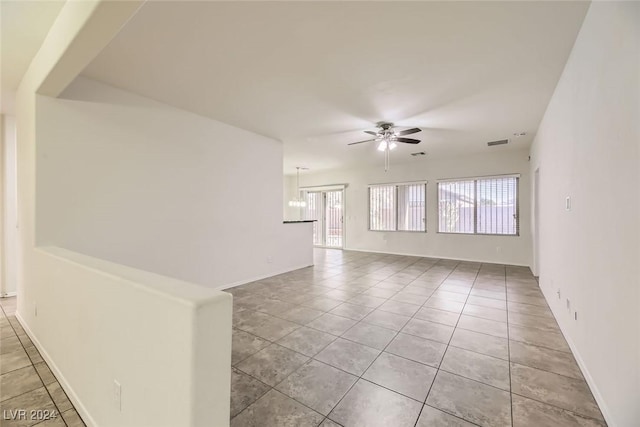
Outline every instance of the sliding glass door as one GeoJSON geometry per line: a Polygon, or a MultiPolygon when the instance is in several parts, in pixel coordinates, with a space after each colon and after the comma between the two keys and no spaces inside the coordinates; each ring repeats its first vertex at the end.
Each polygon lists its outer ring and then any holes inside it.
{"type": "Polygon", "coordinates": [[[311,220],[315,220],[313,228],[313,245],[321,247],[338,248],[342,248],[344,239],[343,215],[344,203],[343,190],[333,190],[331,191],[306,191],[306,197],[307,205],[305,209],[305,219],[311,220]]]}

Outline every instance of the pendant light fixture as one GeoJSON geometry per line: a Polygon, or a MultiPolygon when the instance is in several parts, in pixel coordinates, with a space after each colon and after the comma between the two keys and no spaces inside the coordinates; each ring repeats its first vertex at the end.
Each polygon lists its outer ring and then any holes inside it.
{"type": "Polygon", "coordinates": [[[299,182],[299,178],[300,170],[307,170],[308,168],[297,166],[299,167],[296,167],[297,172],[296,173],[296,196],[291,200],[288,203],[290,207],[296,207],[301,208],[306,207],[306,202],[300,195],[299,182]]]}

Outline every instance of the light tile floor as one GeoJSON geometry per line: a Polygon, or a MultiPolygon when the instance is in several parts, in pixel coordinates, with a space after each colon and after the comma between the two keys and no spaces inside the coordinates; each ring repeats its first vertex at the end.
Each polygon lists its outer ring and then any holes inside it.
{"type": "Polygon", "coordinates": [[[85,425],[49,368],[15,317],[16,298],[0,298],[0,406],[2,410],[0,414],[0,426],[7,427],[11,426],[22,427],[36,425],[40,427],[79,427],[85,425]],[[19,410],[26,410],[24,414],[15,411],[19,410]]]}
{"type": "Polygon", "coordinates": [[[536,426],[605,426],[602,415],[529,269],[520,267],[346,251],[315,249],[315,266],[229,289],[234,296],[231,409],[231,426],[367,426],[536,426]]]}
{"type": "MultiPolygon", "coordinates": [[[[231,426],[395,426],[606,426],[589,389],[529,269],[519,267],[345,251],[315,249],[315,266],[230,289],[234,297],[231,426]]],[[[16,298],[0,299],[0,401],[3,411],[18,409],[55,411],[62,416],[46,421],[0,419],[0,426],[85,426],[68,398],[15,317],[16,298]]]]}

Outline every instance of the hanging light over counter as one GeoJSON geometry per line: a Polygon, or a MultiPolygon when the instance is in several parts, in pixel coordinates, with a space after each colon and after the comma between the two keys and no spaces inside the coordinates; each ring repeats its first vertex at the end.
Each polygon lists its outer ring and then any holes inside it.
{"type": "Polygon", "coordinates": [[[300,196],[299,183],[299,178],[300,170],[307,170],[308,168],[297,166],[299,167],[296,167],[297,172],[296,173],[296,196],[291,200],[288,203],[290,207],[297,207],[301,208],[306,207],[307,204],[305,200],[300,196]]]}

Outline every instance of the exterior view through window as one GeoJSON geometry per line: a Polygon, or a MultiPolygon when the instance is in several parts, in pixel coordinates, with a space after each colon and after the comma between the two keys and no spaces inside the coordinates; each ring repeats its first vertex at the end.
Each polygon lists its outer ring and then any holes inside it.
{"type": "Polygon", "coordinates": [[[422,232],[426,231],[426,183],[410,183],[406,184],[395,184],[375,185],[369,186],[369,229],[373,231],[413,231],[422,232]]]}
{"type": "Polygon", "coordinates": [[[438,207],[439,211],[438,224],[438,232],[445,233],[504,235],[519,235],[518,176],[511,176],[465,179],[438,182],[438,207]]]}

